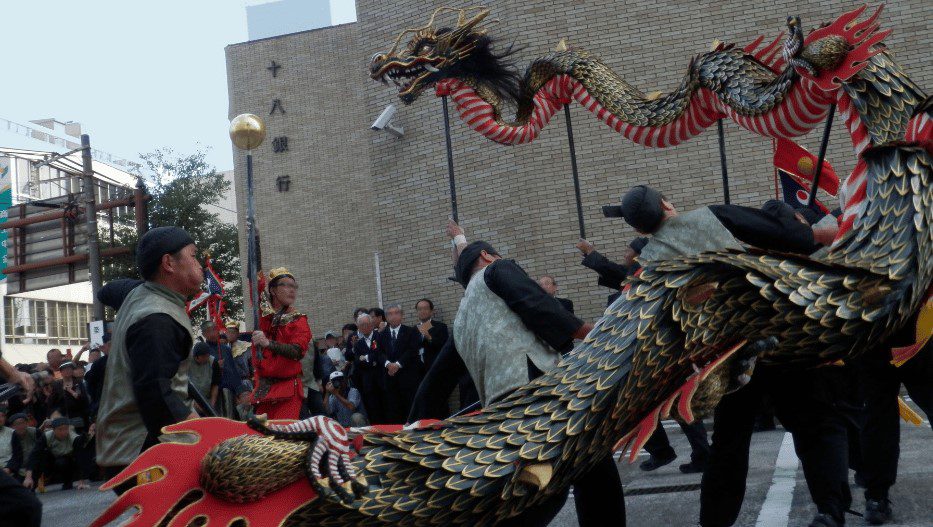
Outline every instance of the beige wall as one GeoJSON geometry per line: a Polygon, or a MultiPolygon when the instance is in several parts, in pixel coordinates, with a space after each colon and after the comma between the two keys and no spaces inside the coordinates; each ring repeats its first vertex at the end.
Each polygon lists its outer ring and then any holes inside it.
{"type": "MultiPolygon", "coordinates": [[[[289,137],[289,154],[272,154],[270,140],[256,153],[258,221],[266,266],[287,265],[297,272],[301,283],[300,302],[310,313],[315,334],[344,323],[355,305],[375,305],[372,251],[381,251],[385,301],[401,301],[411,314],[414,301],[423,295],[433,298],[449,321],[463,291],[450,280],[450,251],[442,230],[449,211],[441,102],[430,93],[397,113],[396,122],[406,128],[403,140],[369,130],[369,125],[388,103],[398,103],[394,90],[367,79],[366,67],[371,54],[388,48],[400,30],[425,23],[433,8],[443,5],[467,6],[468,2],[358,0],[357,23],[227,47],[231,116],[250,110],[266,118],[272,137],[284,131],[289,137]],[[281,194],[274,190],[275,175],[291,174],[292,191],[281,194]],[[268,116],[272,98],[282,98],[287,115],[268,116]],[[273,58],[284,66],[275,80],[265,68],[273,58]]],[[[847,2],[690,2],[676,1],[620,2],[568,0],[544,3],[510,0],[493,3],[491,18],[502,20],[490,30],[503,43],[514,41],[526,47],[516,56],[522,68],[563,39],[596,53],[633,85],[645,91],[675,89],[692,56],[705,51],[714,39],[745,45],[759,35],[777,36],[788,14],[800,15],[806,28],[828,21],[858,4],[847,2]]],[[[596,276],[578,264],[576,216],[563,114],[558,114],[533,144],[515,147],[500,146],[472,132],[452,114],[452,136],[461,220],[470,239],[485,238],[508,257],[516,258],[531,275],[553,273],[581,315],[592,320],[600,315],[609,291],[596,285],[596,276]]],[[[715,127],[685,144],[669,149],[646,149],[622,138],[577,104],[571,107],[588,237],[609,257],[618,257],[633,232],[621,222],[601,218],[600,205],[615,202],[630,185],[645,182],[658,187],[683,210],[722,201],[722,195],[715,127]]],[[[933,69],[929,65],[933,3],[916,0],[889,4],[882,15],[882,26],[895,30],[887,42],[920,87],[933,87],[933,69]]],[[[733,204],[757,205],[774,195],[771,142],[726,123],[726,139],[733,204]]],[[[827,157],[843,175],[854,166],[851,145],[837,120],[827,157]]],[[[819,128],[800,142],[815,152],[821,135],[819,128]]],[[[236,172],[242,186],[245,167],[239,154],[236,172]]]]}

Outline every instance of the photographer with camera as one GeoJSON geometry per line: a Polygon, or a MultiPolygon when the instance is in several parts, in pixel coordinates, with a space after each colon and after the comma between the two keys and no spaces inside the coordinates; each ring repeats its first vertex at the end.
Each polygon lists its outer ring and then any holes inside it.
{"type": "MultiPolygon", "coordinates": [[[[5,471],[0,471],[0,517],[13,522],[10,524],[37,527],[41,526],[42,505],[32,492],[27,489],[18,481],[5,471]]],[[[5,385],[2,393],[15,396],[15,392],[21,392],[25,400],[31,399],[36,387],[35,379],[27,373],[18,371],[0,355],[0,376],[12,384],[19,385],[19,390],[7,390],[5,385]]]]}
{"type": "Polygon", "coordinates": [[[349,386],[343,373],[338,370],[330,374],[324,397],[324,406],[327,410],[327,414],[336,420],[344,427],[360,427],[369,425],[363,408],[361,394],[357,389],[349,386]]]}

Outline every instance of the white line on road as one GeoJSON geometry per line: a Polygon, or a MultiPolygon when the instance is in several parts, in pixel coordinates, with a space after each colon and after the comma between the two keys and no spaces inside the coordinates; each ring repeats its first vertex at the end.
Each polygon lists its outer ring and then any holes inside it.
{"type": "Polygon", "coordinates": [[[790,433],[785,433],[777,458],[771,485],[769,489],[756,521],[756,527],[787,527],[789,520],[796,480],[796,473],[799,462],[794,450],[792,437],[790,433]]]}

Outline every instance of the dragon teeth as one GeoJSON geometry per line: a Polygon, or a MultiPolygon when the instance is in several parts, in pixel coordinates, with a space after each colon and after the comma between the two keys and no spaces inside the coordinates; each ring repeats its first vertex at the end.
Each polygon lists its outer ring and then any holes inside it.
{"type": "Polygon", "coordinates": [[[423,67],[428,71],[434,73],[440,72],[439,71],[439,70],[433,66],[429,64],[427,64],[423,67]]]}

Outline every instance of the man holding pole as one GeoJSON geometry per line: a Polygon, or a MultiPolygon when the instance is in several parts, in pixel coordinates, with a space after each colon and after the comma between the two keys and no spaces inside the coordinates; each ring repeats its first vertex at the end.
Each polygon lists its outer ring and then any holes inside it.
{"type": "MultiPolygon", "coordinates": [[[[457,260],[455,268],[456,280],[466,289],[454,322],[452,334],[419,387],[408,422],[412,422],[431,416],[432,401],[446,397],[464,372],[469,372],[478,390],[481,403],[487,405],[506,397],[509,393],[556,366],[561,353],[570,349],[575,338],[583,338],[593,327],[568,311],[536,282],[513,260],[504,260],[489,243],[482,241],[468,243],[459,226],[451,220],[447,228],[456,248],[457,260]]],[[[603,460],[574,484],[577,515],[581,526],[625,526],[624,494],[615,465],[608,450],[603,460]]],[[[563,506],[568,494],[561,493],[539,506],[534,507],[502,524],[526,527],[547,524],[563,506]]]]}

